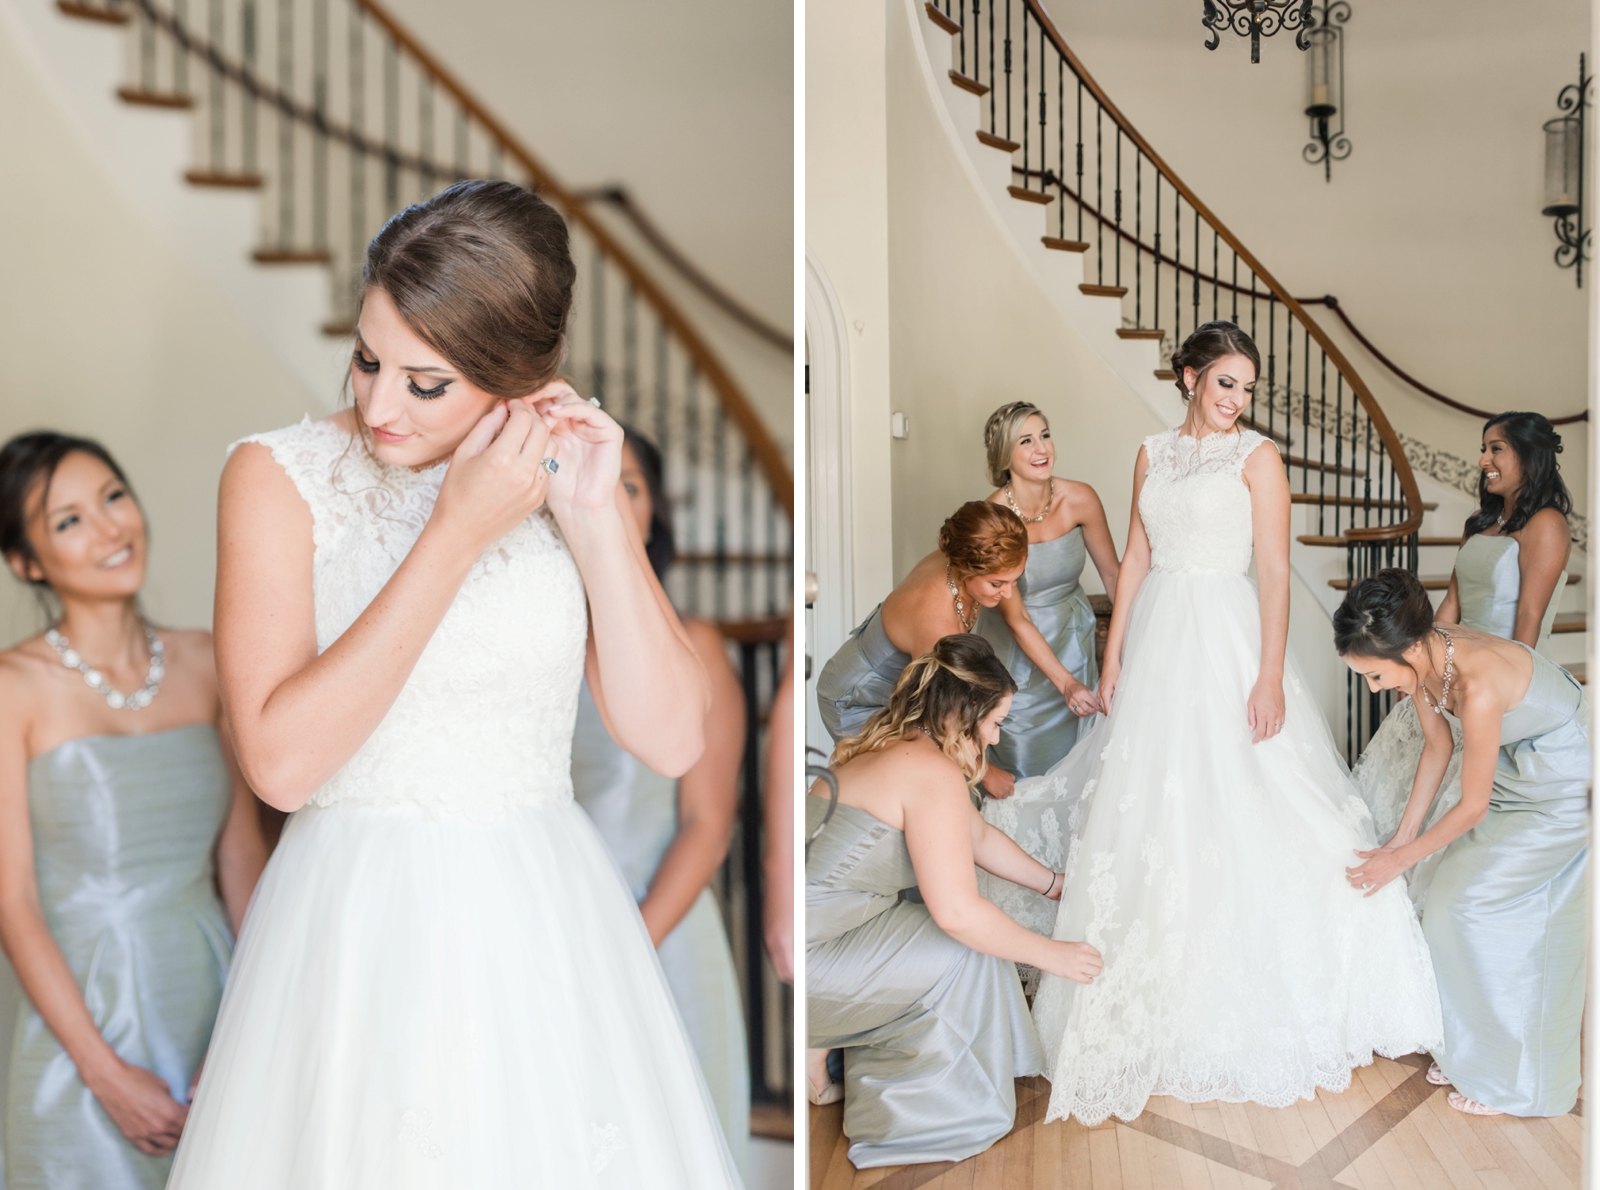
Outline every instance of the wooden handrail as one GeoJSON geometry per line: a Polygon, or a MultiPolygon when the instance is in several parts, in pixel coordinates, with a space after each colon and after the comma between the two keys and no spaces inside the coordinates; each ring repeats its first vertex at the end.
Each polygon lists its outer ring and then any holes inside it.
{"type": "Polygon", "coordinates": [[[1065,41],[1039,0],[1022,0],[1054,46],[1095,99],[1150,162],[1254,272],[1273,294],[1311,335],[1350,386],[1385,445],[1404,495],[1408,518],[1394,525],[1348,528],[1343,535],[1352,542],[1380,542],[1397,540],[1421,529],[1423,510],[1420,490],[1394,429],[1364,382],[1319,325],[1259,262],[1161,158],[1097,83],[1065,41]]]}
{"type": "Polygon", "coordinates": [[[475,120],[526,170],[542,194],[559,207],[570,221],[579,224],[616,264],[684,346],[699,372],[710,382],[730,419],[739,427],[776,498],[792,520],[794,513],[793,480],[786,460],[736,381],[679,309],[573,193],[474,96],[392,15],[373,0],[355,0],[357,6],[381,26],[407,54],[475,120]]]}

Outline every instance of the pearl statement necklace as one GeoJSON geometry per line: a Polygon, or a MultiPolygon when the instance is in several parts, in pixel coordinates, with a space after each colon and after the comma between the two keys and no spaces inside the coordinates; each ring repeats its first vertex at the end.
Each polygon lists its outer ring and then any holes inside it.
{"type": "Polygon", "coordinates": [[[952,576],[951,567],[947,562],[946,582],[952,596],[956,613],[964,631],[970,631],[976,621],[978,613],[975,607],[970,621],[966,615],[964,605],[952,576]]]}
{"type": "Polygon", "coordinates": [[[1023,515],[1014,499],[1011,483],[1008,481],[1005,490],[1007,502],[1011,509],[1020,519],[1029,524],[1042,522],[1048,514],[1053,504],[1054,490],[1054,480],[1052,475],[1049,481],[1048,495],[1042,510],[1037,517],[1030,518],[1023,515]]]}
{"type": "Polygon", "coordinates": [[[1453,657],[1453,641],[1447,633],[1437,628],[1435,630],[1445,640],[1445,660],[1441,695],[1437,703],[1433,700],[1425,682],[1420,683],[1421,692],[1427,705],[1438,714],[1444,714],[1454,676],[1453,657]]]}
{"type": "Polygon", "coordinates": [[[67,639],[54,626],[46,632],[46,639],[66,667],[79,671],[90,688],[102,696],[112,710],[137,710],[149,705],[157,693],[164,674],[164,646],[152,626],[141,618],[141,622],[150,651],[150,664],[143,687],[131,694],[125,695],[110,686],[101,672],[89,666],[71,646],[67,639]]]}

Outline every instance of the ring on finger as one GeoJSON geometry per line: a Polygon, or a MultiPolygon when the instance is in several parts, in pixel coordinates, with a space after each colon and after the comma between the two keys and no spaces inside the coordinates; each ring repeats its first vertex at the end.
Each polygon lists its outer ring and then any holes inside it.
{"type": "Polygon", "coordinates": [[[540,460],[540,464],[549,474],[554,475],[559,469],[559,464],[557,460],[551,457],[546,457],[540,460]]]}

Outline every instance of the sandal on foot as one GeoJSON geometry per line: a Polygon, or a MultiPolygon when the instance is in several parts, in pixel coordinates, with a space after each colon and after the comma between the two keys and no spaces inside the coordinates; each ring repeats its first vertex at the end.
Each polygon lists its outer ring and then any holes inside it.
{"type": "Polygon", "coordinates": [[[1465,1114],[1481,1116],[1497,1116],[1504,1113],[1473,1100],[1458,1092],[1452,1092],[1448,1097],[1447,1101],[1450,1107],[1465,1114]]]}
{"type": "Polygon", "coordinates": [[[1437,1063],[1433,1063],[1430,1067],[1425,1076],[1427,1082],[1436,1086],[1445,1086],[1452,1085],[1451,1080],[1445,1076],[1437,1063]]]}

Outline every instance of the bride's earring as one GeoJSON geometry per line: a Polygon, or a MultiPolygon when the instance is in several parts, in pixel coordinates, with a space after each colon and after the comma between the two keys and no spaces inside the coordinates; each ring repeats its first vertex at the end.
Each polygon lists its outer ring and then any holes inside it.
{"type": "Polygon", "coordinates": [[[1187,390],[1187,396],[1189,399],[1193,399],[1195,395],[1194,390],[1187,390]]]}

